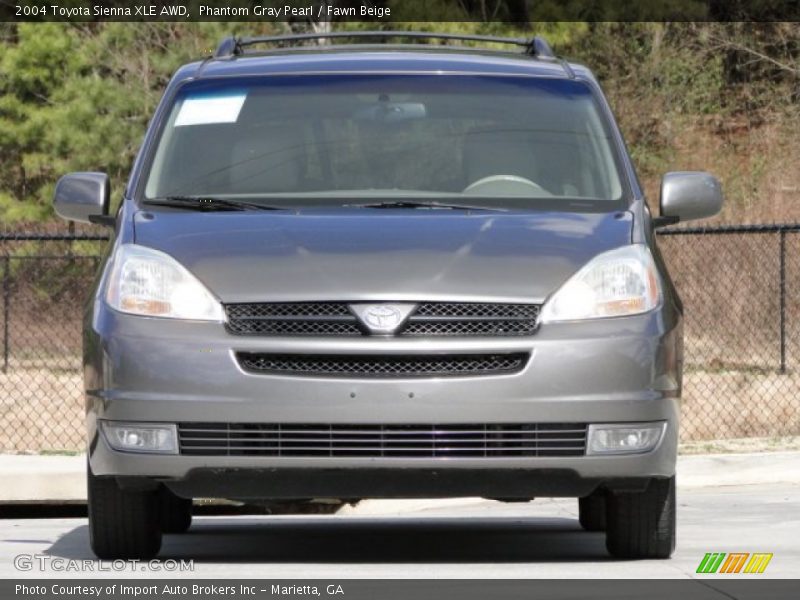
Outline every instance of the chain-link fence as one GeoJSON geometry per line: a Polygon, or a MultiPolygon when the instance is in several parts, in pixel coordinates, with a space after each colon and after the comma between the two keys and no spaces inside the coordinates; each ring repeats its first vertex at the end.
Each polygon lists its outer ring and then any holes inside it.
{"type": "Polygon", "coordinates": [[[81,450],[84,445],[84,413],[81,359],[81,325],[86,294],[97,269],[108,236],[89,230],[76,232],[73,228],[68,232],[51,231],[0,233],[0,381],[0,452],[36,452],[81,450]]]}
{"type": "Polygon", "coordinates": [[[736,226],[663,231],[658,242],[684,304],[685,314],[684,382],[682,416],[682,439],[687,440],[800,434],[800,265],[800,225],[736,226]]]}
{"type": "MultiPolygon", "coordinates": [[[[683,401],[682,438],[688,440],[800,434],[800,272],[800,225],[684,229],[661,232],[659,243],[685,305],[685,367],[683,401]]],[[[81,327],[85,298],[106,245],[104,233],[90,229],[68,232],[0,233],[0,452],[32,452],[77,451],[84,447],[81,359],[81,327]]]]}

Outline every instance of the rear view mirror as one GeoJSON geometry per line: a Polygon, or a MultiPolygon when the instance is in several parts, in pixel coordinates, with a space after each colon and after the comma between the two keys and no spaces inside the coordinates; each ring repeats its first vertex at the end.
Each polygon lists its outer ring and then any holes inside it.
{"type": "Polygon", "coordinates": [[[411,120],[424,119],[427,115],[426,107],[423,103],[407,102],[396,102],[381,101],[362,107],[354,114],[354,120],[394,123],[411,120]]]}
{"type": "Polygon", "coordinates": [[[705,172],[671,172],[664,176],[661,187],[660,208],[661,217],[655,220],[656,227],[683,221],[706,218],[716,215],[720,211],[723,201],[723,196],[720,183],[713,175],[705,172]]]}
{"type": "Polygon", "coordinates": [[[108,216],[110,197],[110,183],[107,174],[96,172],[76,172],[64,176],[57,182],[54,194],[54,207],[57,214],[64,219],[72,221],[108,224],[108,216]]]}

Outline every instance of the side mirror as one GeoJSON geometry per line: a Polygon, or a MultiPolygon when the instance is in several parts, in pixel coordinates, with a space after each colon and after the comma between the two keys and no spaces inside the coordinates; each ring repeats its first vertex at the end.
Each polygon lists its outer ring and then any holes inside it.
{"type": "Polygon", "coordinates": [[[96,223],[108,225],[111,221],[108,216],[110,199],[110,182],[107,174],[96,172],[76,172],[61,177],[56,185],[54,195],[54,207],[57,214],[65,220],[96,223]]]}
{"type": "Polygon", "coordinates": [[[656,227],[672,224],[682,221],[706,218],[716,215],[721,209],[723,201],[723,195],[720,183],[713,175],[703,172],[669,172],[663,178],[661,187],[660,206],[660,217],[654,220],[656,227]]]}

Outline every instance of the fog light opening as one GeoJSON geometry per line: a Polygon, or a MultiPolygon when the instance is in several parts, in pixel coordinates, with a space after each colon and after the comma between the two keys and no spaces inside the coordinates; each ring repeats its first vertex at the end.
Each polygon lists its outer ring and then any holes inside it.
{"type": "Polygon", "coordinates": [[[590,424],[588,430],[588,439],[587,454],[591,455],[608,454],[629,454],[649,452],[659,444],[666,427],[666,422],[651,423],[597,424],[590,424]]]}
{"type": "Polygon", "coordinates": [[[130,452],[178,454],[176,424],[129,423],[112,421],[102,421],[102,428],[106,439],[111,447],[116,450],[130,452]]]}

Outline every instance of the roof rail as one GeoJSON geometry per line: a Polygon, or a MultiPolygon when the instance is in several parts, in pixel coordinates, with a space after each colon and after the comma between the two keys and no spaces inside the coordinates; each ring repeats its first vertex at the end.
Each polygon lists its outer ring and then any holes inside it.
{"type": "Polygon", "coordinates": [[[542,38],[538,36],[531,38],[514,38],[465,34],[435,33],[412,31],[339,31],[324,33],[308,33],[272,36],[235,38],[231,37],[223,39],[214,53],[213,58],[229,58],[243,54],[245,47],[260,44],[279,44],[312,40],[342,38],[384,38],[434,39],[445,40],[472,41],[522,46],[525,54],[545,60],[558,60],[547,42],[542,38]]]}

